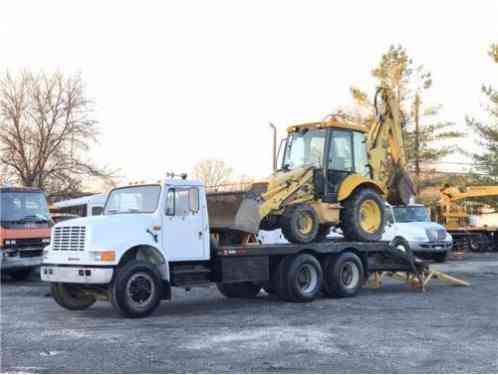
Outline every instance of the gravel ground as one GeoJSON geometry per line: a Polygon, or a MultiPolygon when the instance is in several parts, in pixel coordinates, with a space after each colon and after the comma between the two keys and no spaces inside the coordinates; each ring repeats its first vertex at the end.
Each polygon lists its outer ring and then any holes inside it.
{"type": "Polygon", "coordinates": [[[363,289],[357,297],[348,299],[321,299],[309,304],[283,303],[263,293],[256,300],[226,300],[212,287],[195,289],[189,292],[175,289],[173,302],[164,302],[154,316],[140,320],[121,319],[106,302],[99,302],[84,313],[65,311],[47,296],[48,289],[44,284],[35,281],[19,283],[4,281],[1,292],[1,372],[334,372],[493,372],[498,372],[498,254],[468,256],[465,261],[452,261],[437,267],[473,283],[470,288],[450,287],[434,281],[426,294],[413,290],[398,282],[387,282],[380,290],[363,289]]]}

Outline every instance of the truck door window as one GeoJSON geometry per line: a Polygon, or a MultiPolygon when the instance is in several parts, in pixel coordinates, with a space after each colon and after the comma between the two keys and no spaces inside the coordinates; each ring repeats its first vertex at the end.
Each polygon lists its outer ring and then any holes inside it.
{"type": "Polygon", "coordinates": [[[186,216],[197,213],[199,210],[199,193],[197,188],[175,188],[169,190],[167,195],[166,202],[167,200],[166,209],[166,215],[171,216],[186,216]]]}
{"type": "Polygon", "coordinates": [[[332,130],[332,136],[328,160],[328,168],[333,170],[342,171],[352,171],[353,167],[352,140],[352,132],[347,130],[332,130]]]}

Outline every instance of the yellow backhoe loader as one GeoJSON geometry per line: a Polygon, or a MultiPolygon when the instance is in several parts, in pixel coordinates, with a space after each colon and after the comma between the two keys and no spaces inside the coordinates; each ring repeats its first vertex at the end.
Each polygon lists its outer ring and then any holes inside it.
{"type": "Polygon", "coordinates": [[[340,226],[346,239],[356,241],[378,241],[384,231],[385,219],[385,199],[393,204],[407,204],[415,190],[405,170],[406,161],[403,143],[400,112],[388,89],[379,89],[375,96],[376,117],[372,124],[354,123],[340,115],[330,115],[324,121],[292,126],[287,129],[282,164],[267,181],[255,183],[246,191],[212,193],[207,196],[212,230],[219,233],[221,241],[232,243],[238,241],[236,233],[257,233],[258,229],[269,230],[281,228],[286,239],[294,243],[307,243],[324,239],[332,226],[340,226]]]}

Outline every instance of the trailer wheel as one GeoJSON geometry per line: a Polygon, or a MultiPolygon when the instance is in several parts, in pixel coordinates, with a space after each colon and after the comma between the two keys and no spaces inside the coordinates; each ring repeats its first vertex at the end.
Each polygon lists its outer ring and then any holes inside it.
{"type": "Polygon", "coordinates": [[[319,261],[314,256],[307,254],[301,254],[299,255],[290,257],[282,263],[281,273],[280,293],[284,299],[294,302],[310,302],[315,299],[320,291],[323,275],[322,269],[319,261]]]}
{"type": "Polygon", "coordinates": [[[355,254],[351,252],[345,252],[338,256],[330,256],[325,260],[324,290],[327,296],[332,297],[351,297],[357,294],[364,281],[364,270],[363,265],[359,257],[355,254]]]}
{"type": "Polygon", "coordinates": [[[217,283],[217,287],[220,293],[227,298],[252,298],[256,297],[259,293],[261,289],[261,285],[251,282],[239,282],[237,283],[217,283]]]}
{"type": "Polygon", "coordinates": [[[83,293],[79,285],[62,283],[51,283],[50,286],[51,294],[57,304],[66,309],[76,311],[80,310],[84,310],[88,308],[93,305],[96,301],[95,297],[91,295],[83,293]]]}
{"type": "Polygon", "coordinates": [[[297,205],[288,206],[285,210],[281,218],[281,227],[283,235],[289,242],[303,244],[309,243],[315,240],[319,230],[319,219],[317,214],[313,208],[306,204],[299,204],[297,205]]]}
{"type": "Polygon", "coordinates": [[[353,241],[379,241],[385,229],[385,202],[375,190],[368,188],[360,188],[342,203],[343,207],[341,211],[341,228],[346,239],[353,241]]]}
{"type": "Polygon", "coordinates": [[[110,293],[110,298],[114,307],[121,315],[131,318],[138,318],[145,317],[151,314],[159,305],[162,293],[161,278],[157,269],[149,263],[142,261],[133,260],[125,264],[125,266],[117,271],[115,279],[111,286],[110,293]]]}
{"type": "Polygon", "coordinates": [[[482,244],[483,242],[480,235],[478,236],[471,236],[473,235],[469,236],[469,242],[468,240],[470,250],[473,252],[478,252],[482,251],[482,244]]]}

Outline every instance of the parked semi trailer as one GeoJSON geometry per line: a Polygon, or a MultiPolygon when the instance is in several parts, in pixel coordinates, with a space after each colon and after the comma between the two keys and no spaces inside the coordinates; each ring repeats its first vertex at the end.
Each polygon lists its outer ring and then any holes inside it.
{"type": "Polygon", "coordinates": [[[261,245],[251,242],[234,245],[219,245],[210,226],[205,188],[200,182],[181,179],[167,179],[159,184],[129,186],[112,190],[108,196],[103,215],[76,219],[59,223],[54,227],[51,244],[45,250],[41,278],[51,284],[51,294],[59,305],[69,310],[83,310],[90,307],[97,299],[107,299],[125,317],[143,317],[152,313],[163,299],[171,299],[171,287],[189,288],[200,284],[215,283],[222,295],[228,298],[253,298],[263,289],[285,301],[308,302],[316,298],[321,289],[330,297],[354,296],[370,274],[377,271],[410,270],[409,261],[398,267],[391,262],[382,263],[391,249],[385,242],[352,242],[344,240],[316,242],[305,244],[279,244],[261,245]]]}

